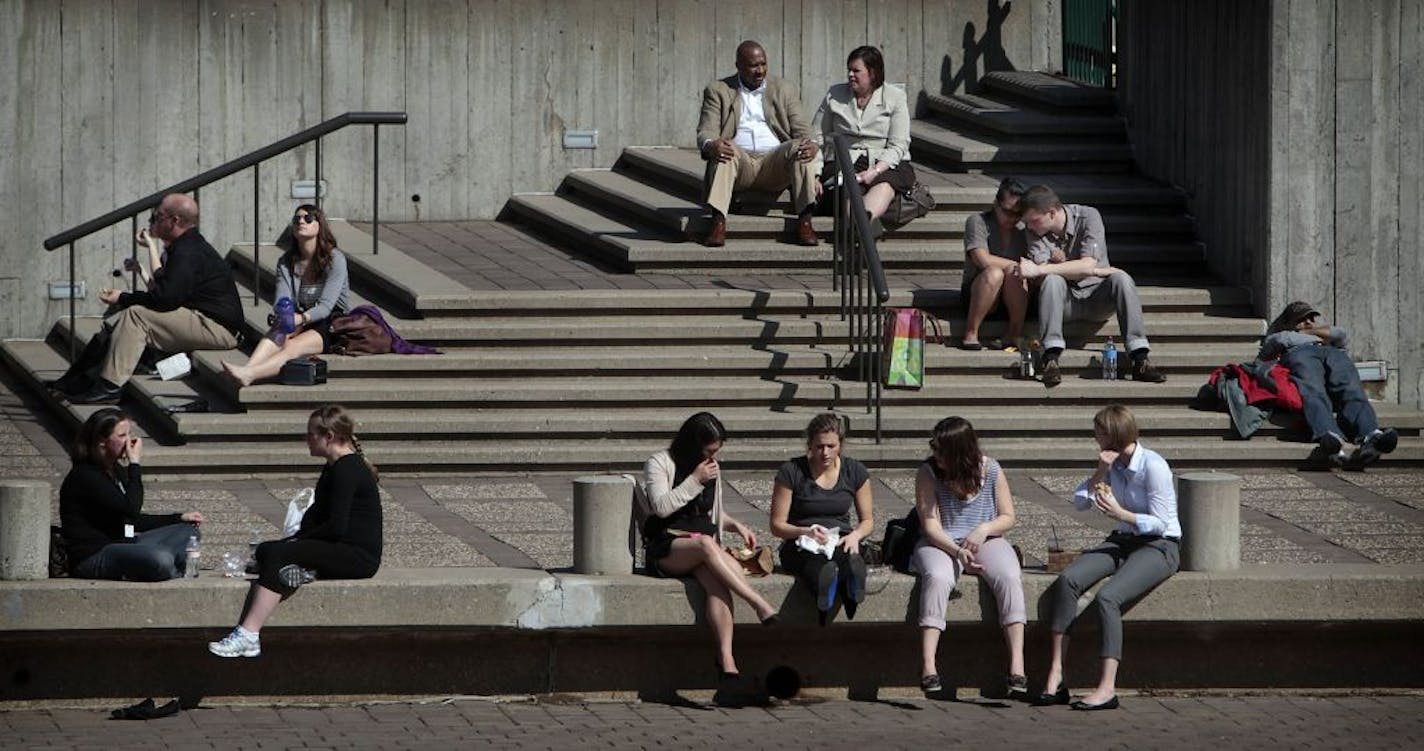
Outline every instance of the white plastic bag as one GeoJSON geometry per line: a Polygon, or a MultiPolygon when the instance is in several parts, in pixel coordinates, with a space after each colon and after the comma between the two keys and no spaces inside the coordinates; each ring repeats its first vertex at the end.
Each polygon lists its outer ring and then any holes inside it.
{"type": "Polygon", "coordinates": [[[813,554],[823,554],[828,560],[833,558],[840,539],[839,528],[826,528],[812,524],[812,530],[819,530],[825,534],[827,538],[824,543],[817,542],[815,538],[809,535],[800,535],[795,543],[799,548],[813,554]]]}
{"type": "Polygon", "coordinates": [[[314,501],[314,488],[305,488],[300,491],[289,501],[283,529],[284,537],[289,537],[295,534],[299,530],[303,516],[314,501]]]}

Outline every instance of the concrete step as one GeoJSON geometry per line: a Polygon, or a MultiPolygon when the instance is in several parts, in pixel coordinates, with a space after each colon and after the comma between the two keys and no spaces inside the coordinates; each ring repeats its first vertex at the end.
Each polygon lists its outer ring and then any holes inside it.
{"type": "Polygon", "coordinates": [[[911,124],[911,151],[917,158],[938,160],[955,169],[971,171],[996,170],[1000,172],[1013,170],[1049,173],[1064,172],[1126,172],[1131,170],[1133,157],[1130,145],[1123,143],[1096,143],[1070,140],[996,143],[986,139],[973,137],[930,121],[914,120],[911,124]]]}
{"type": "Polygon", "coordinates": [[[996,71],[988,73],[980,79],[985,94],[996,97],[1004,97],[1031,103],[1040,106],[1078,111],[1116,111],[1116,93],[1111,89],[1091,86],[1057,75],[1032,71],[996,71]]]}
{"type": "MultiPolygon", "coordinates": [[[[849,355],[840,347],[797,345],[755,348],[734,343],[687,345],[569,345],[552,348],[516,347],[467,347],[447,349],[441,357],[414,357],[395,355],[348,357],[328,355],[329,379],[404,378],[428,382],[441,379],[531,378],[578,376],[638,376],[667,379],[719,376],[754,376],[770,378],[838,373],[845,378],[855,378],[849,355]]],[[[1165,343],[1153,349],[1153,362],[1175,376],[1191,375],[1203,382],[1213,367],[1241,358],[1249,346],[1224,344],[1165,343]]],[[[975,374],[996,378],[1017,361],[1016,354],[990,351],[967,352],[956,347],[929,346],[925,357],[929,374],[975,374]]],[[[1094,350],[1067,349],[1060,361],[1065,373],[1096,372],[1098,353],[1094,350]]],[[[246,356],[233,352],[194,352],[198,367],[212,376],[221,375],[221,361],[243,361],[246,356]]]]}
{"type": "MultiPolygon", "coordinates": [[[[566,177],[562,194],[572,194],[607,209],[676,234],[700,237],[707,229],[709,216],[703,207],[624,173],[605,170],[579,170],[566,177]]],[[[1102,211],[1110,239],[1132,235],[1159,236],[1171,235],[1181,239],[1191,239],[1193,222],[1181,213],[1144,212],[1126,207],[1109,206],[1102,211]]],[[[727,223],[728,237],[781,237],[795,218],[788,203],[783,202],[761,215],[730,214],[727,223]]],[[[948,205],[894,232],[890,237],[926,237],[962,239],[964,222],[969,215],[978,212],[948,205]]],[[[828,239],[833,224],[830,218],[817,217],[822,236],[828,239]]]]}
{"type": "MultiPolygon", "coordinates": [[[[510,199],[506,209],[522,220],[557,234],[585,252],[592,252],[624,268],[643,271],[695,269],[735,269],[830,270],[832,247],[827,241],[816,247],[805,247],[774,240],[786,223],[780,218],[732,215],[729,219],[729,242],[722,248],[712,249],[632,221],[627,222],[562,196],[546,194],[518,194],[510,199]]],[[[943,219],[938,211],[886,235],[876,246],[886,269],[934,269],[963,267],[963,245],[951,238],[953,233],[962,237],[963,222],[943,219]],[[939,234],[943,239],[933,243],[922,238],[939,234]]],[[[1128,242],[1113,243],[1109,252],[1113,263],[1131,272],[1157,263],[1184,267],[1199,264],[1204,256],[1201,244],[1186,240],[1148,241],[1136,237],[1128,242]]],[[[816,219],[824,236],[831,231],[831,219],[822,217],[816,219]]]]}
{"type": "Polygon", "coordinates": [[[1038,173],[1009,169],[970,173],[945,170],[918,161],[915,165],[917,177],[932,189],[939,209],[984,211],[991,206],[1000,180],[1006,176],[1014,176],[1026,185],[1045,184],[1053,188],[1065,202],[1091,205],[1105,212],[1115,209],[1143,214],[1168,216],[1185,213],[1185,195],[1176,189],[1140,175],[1130,174],[1104,174],[1038,173]]]}
{"type": "Polygon", "coordinates": [[[931,111],[946,118],[950,123],[961,124],[983,131],[1013,138],[1036,137],[1091,137],[1107,142],[1120,142],[1127,138],[1123,120],[1115,114],[1080,113],[1062,109],[1047,111],[1024,104],[997,100],[985,96],[970,94],[945,95],[926,93],[926,103],[931,111]]]}
{"type": "MultiPolygon", "coordinates": [[[[413,410],[370,408],[360,413],[360,434],[367,440],[393,440],[476,437],[480,441],[544,437],[550,440],[663,439],[675,433],[686,416],[673,410],[632,407],[586,420],[570,420],[566,412],[552,408],[516,410],[465,408],[423,410],[412,420],[413,410]]],[[[997,406],[959,405],[952,412],[972,422],[981,437],[1082,437],[1097,408],[1093,405],[1035,407],[1031,410],[1004,410],[997,406]]],[[[189,442],[235,442],[287,438],[303,433],[309,411],[303,406],[288,409],[274,408],[230,414],[177,414],[183,437],[189,442]]],[[[715,412],[740,441],[747,438],[799,438],[811,417],[827,410],[816,406],[791,405],[779,412],[757,407],[727,406],[715,412]]],[[[1167,436],[1225,436],[1230,429],[1228,414],[1172,405],[1147,405],[1134,409],[1147,441],[1167,436]]],[[[921,407],[890,406],[883,410],[881,429],[885,438],[925,438],[943,414],[921,407]]],[[[1424,413],[1386,402],[1374,405],[1382,423],[1414,436],[1424,427],[1424,413]]],[[[833,410],[845,417],[851,436],[860,440],[873,435],[875,418],[863,409],[833,410]]],[[[1281,435],[1301,421],[1298,416],[1284,416],[1264,426],[1255,440],[1281,435]]]]}
{"type": "MultiPolygon", "coordinates": [[[[394,473],[425,475],[458,472],[582,471],[594,467],[610,472],[638,472],[649,455],[666,447],[667,436],[649,438],[555,441],[539,438],[477,442],[469,440],[363,441],[366,455],[387,475],[394,473]]],[[[145,447],[145,474],[189,477],[273,474],[309,476],[320,463],[299,449],[299,434],[285,441],[247,446],[230,446],[220,452],[205,444],[145,447]]],[[[1175,469],[1281,466],[1299,466],[1309,451],[1310,445],[1270,440],[1228,441],[1219,437],[1169,436],[1144,440],[1144,444],[1161,453],[1175,469]]],[[[1087,438],[1080,435],[1075,443],[1060,435],[1043,438],[984,438],[982,448],[1009,469],[1063,465],[1066,452],[1090,448],[1087,438]]],[[[724,463],[739,470],[762,469],[770,473],[788,458],[804,454],[804,442],[798,437],[729,439],[721,455],[724,463]]],[[[910,468],[926,456],[925,438],[919,437],[878,443],[852,436],[844,442],[844,453],[874,468],[910,468]]],[[[1403,437],[1396,452],[1383,460],[1383,466],[1418,466],[1424,462],[1424,437],[1403,437]]]]}

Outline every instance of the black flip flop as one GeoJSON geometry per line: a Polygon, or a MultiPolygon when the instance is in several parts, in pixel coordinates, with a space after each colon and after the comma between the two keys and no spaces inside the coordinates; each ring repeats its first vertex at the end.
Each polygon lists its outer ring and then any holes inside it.
{"type": "Polygon", "coordinates": [[[966,351],[980,351],[984,349],[983,343],[975,342],[965,342],[961,341],[959,348],[966,351]]]}

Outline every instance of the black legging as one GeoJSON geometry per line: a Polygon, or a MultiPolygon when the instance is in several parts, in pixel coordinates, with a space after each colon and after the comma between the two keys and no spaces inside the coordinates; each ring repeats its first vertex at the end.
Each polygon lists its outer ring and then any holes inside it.
{"type": "Polygon", "coordinates": [[[361,548],[345,543],[308,539],[289,539],[260,543],[255,552],[259,573],[258,582],[261,586],[286,596],[295,591],[280,580],[278,573],[285,565],[294,564],[315,571],[320,579],[365,579],[374,576],[380,564],[361,548]]]}
{"type": "Polygon", "coordinates": [[[847,582],[851,574],[850,555],[838,544],[831,560],[823,554],[809,552],[799,548],[794,540],[786,540],[780,547],[780,562],[783,570],[796,576],[806,585],[814,597],[817,592],[820,573],[826,565],[833,565],[838,568],[840,580],[837,595],[847,601],[847,582]]]}

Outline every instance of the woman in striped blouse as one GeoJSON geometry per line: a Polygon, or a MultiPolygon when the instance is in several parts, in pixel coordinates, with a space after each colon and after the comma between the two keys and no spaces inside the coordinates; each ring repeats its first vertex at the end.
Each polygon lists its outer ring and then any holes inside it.
{"type": "Polygon", "coordinates": [[[1026,613],[1019,558],[1003,535],[1016,524],[1008,483],[997,461],[982,454],[973,426],[961,417],[946,417],[936,425],[930,443],[933,453],[920,467],[916,481],[916,504],[923,532],[912,559],[912,569],[920,575],[920,619],[922,635],[922,687],[927,694],[942,690],[936,662],[938,642],[946,624],[945,615],[948,598],[959,576],[966,572],[979,576],[994,593],[1009,655],[1005,694],[1009,699],[1028,699],[1023,654],[1026,613]]]}

